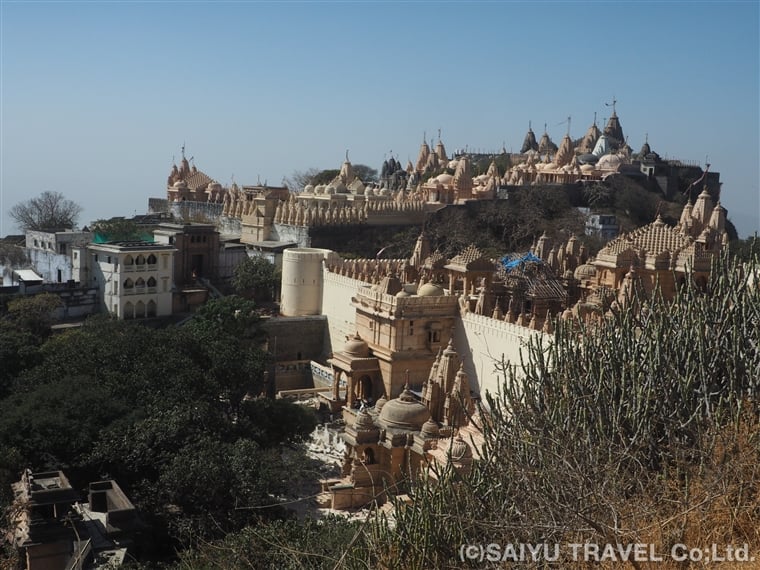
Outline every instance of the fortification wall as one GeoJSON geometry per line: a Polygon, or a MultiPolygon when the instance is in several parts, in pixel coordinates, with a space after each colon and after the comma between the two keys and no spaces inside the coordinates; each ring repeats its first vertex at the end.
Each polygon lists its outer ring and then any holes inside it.
{"type": "Polygon", "coordinates": [[[300,248],[311,247],[312,243],[311,244],[310,228],[305,226],[292,225],[288,224],[276,223],[272,226],[271,240],[281,241],[296,242],[300,248]]]}
{"type": "Polygon", "coordinates": [[[276,317],[263,320],[261,328],[269,335],[269,349],[274,355],[276,362],[289,361],[313,360],[321,357],[327,321],[326,317],[319,315],[315,316],[289,317],[276,317]]]}
{"type": "Polygon", "coordinates": [[[324,341],[324,350],[326,354],[342,349],[347,337],[356,332],[356,311],[351,300],[361,286],[366,284],[359,280],[333,273],[324,268],[323,270],[322,314],[326,315],[328,324],[324,341]]]}
{"type": "Polygon", "coordinates": [[[179,202],[172,202],[169,206],[169,211],[176,217],[184,221],[191,221],[216,222],[222,215],[223,204],[215,203],[192,201],[181,201],[179,202]]]}
{"type": "Polygon", "coordinates": [[[552,337],[541,332],[485,316],[467,313],[455,321],[455,345],[460,356],[464,361],[464,369],[470,379],[471,387],[484,396],[487,390],[493,394],[501,389],[504,374],[496,368],[503,360],[512,367],[519,367],[521,354],[531,338],[540,339],[544,342],[550,342],[552,337]]]}
{"type": "Polygon", "coordinates": [[[99,312],[100,304],[99,290],[96,288],[71,288],[69,289],[59,289],[52,291],[59,296],[63,304],[54,313],[54,318],[58,319],[79,318],[99,312]]]}
{"type": "Polygon", "coordinates": [[[214,221],[220,234],[232,236],[240,236],[242,231],[242,224],[240,219],[222,215],[214,221]]]}
{"type": "Polygon", "coordinates": [[[160,213],[164,213],[169,211],[169,201],[165,198],[155,198],[148,198],[148,214],[160,213]]]}

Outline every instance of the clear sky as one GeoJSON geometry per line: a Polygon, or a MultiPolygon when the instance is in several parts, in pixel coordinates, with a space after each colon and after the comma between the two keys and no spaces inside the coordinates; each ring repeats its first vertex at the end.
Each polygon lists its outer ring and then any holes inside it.
{"type": "Polygon", "coordinates": [[[416,158],[423,135],[436,139],[438,128],[449,153],[457,148],[518,151],[530,120],[539,137],[545,125],[557,144],[566,131],[569,115],[573,139],[582,136],[598,112],[599,122],[611,112],[605,105],[615,97],[621,125],[636,152],[648,134],[650,147],[664,157],[695,161],[721,173],[722,201],[742,237],[760,230],[759,1],[611,2],[41,2],[0,0],[1,86],[1,197],[0,236],[17,231],[6,214],[12,205],[47,190],[56,190],[85,206],[81,224],[105,217],[146,212],[148,197],[164,197],[166,179],[183,143],[198,168],[222,183],[254,184],[259,180],[274,185],[296,170],[339,167],[348,148],[351,161],[379,168],[390,150],[401,162],[416,158]]]}

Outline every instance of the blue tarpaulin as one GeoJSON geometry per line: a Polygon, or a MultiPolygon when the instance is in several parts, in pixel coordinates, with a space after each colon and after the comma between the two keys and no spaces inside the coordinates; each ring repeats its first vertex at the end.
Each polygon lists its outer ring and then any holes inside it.
{"type": "Polygon", "coordinates": [[[543,263],[541,259],[529,252],[524,255],[512,258],[506,257],[502,258],[501,262],[507,272],[527,262],[543,263]]]}

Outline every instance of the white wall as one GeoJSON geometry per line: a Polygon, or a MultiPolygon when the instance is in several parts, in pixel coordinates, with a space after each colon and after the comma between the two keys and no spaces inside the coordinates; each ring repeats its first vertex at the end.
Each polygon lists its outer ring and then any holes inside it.
{"type": "Polygon", "coordinates": [[[356,331],[356,310],[351,301],[359,288],[366,283],[359,280],[333,273],[324,268],[323,269],[322,314],[326,315],[328,324],[326,335],[324,351],[328,353],[342,349],[346,341],[346,336],[353,335],[356,331]]]}
{"type": "Polygon", "coordinates": [[[520,352],[525,350],[526,343],[532,338],[549,342],[552,337],[541,332],[485,316],[468,313],[456,320],[454,337],[456,350],[464,361],[464,369],[468,376],[473,390],[478,390],[484,397],[486,390],[494,394],[500,390],[504,377],[503,373],[496,370],[496,365],[501,363],[503,357],[508,364],[514,367],[520,367],[520,352]]]}

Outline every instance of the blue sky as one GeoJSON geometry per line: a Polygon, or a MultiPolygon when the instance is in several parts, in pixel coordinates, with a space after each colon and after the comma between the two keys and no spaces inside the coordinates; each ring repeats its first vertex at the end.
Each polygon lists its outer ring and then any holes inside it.
{"type": "Polygon", "coordinates": [[[105,217],[146,212],[148,197],[164,197],[166,177],[184,142],[197,167],[222,183],[277,183],[297,169],[339,167],[348,148],[351,161],[378,168],[390,150],[403,162],[416,157],[424,132],[430,141],[440,127],[446,149],[519,150],[529,120],[539,136],[545,122],[553,139],[559,143],[571,115],[571,136],[580,138],[598,112],[599,122],[610,113],[605,104],[616,97],[618,115],[631,146],[638,151],[647,133],[652,149],[664,156],[704,163],[706,156],[723,181],[722,201],[742,237],[760,230],[759,1],[685,2],[15,2],[0,0],[2,62],[0,236],[16,231],[6,214],[11,205],[50,189],[61,192],[85,206],[82,223],[105,217]]]}

